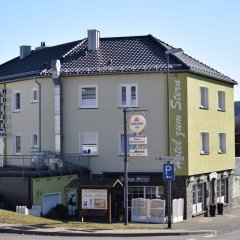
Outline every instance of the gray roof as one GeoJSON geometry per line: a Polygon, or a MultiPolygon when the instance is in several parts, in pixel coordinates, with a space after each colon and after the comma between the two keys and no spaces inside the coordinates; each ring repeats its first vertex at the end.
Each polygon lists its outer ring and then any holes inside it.
{"type": "MultiPolygon", "coordinates": [[[[88,51],[87,44],[87,39],[85,39],[51,47],[46,47],[40,50],[35,50],[29,55],[21,60],[19,57],[0,65],[0,82],[24,78],[34,76],[46,76],[51,75],[51,60],[56,59],[60,59],[61,63],[61,76],[75,75],[102,74],[149,72],[166,72],[166,58],[165,51],[173,47],[149,35],[145,36],[122,37],[104,38],[100,38],[100,48],[96,51],[88,51]]],[[[222,81],[232,84],[237,84],[234,80],[228,77],[184,53],[180,53],[175,56],[170,56],[169,62],[172,67],[170,71],[177,71],[190,72],[213,78],[222,81]]]]}

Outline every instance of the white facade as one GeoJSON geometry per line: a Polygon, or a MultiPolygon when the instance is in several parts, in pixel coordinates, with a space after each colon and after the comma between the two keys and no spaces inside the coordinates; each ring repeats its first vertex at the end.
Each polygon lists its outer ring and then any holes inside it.
{"type": "MultiPolygon", "coordinates": [[[[63,95],[62,108],[63,136],[63,154],[84,154],[88,153],[83,149],[91,149],[89,166],[93,173],[112,172],[118,172],[123,170],[123,157],[121,149],[121,135],[123,132],[123,108],[121,100],[126,102],[129,107],[133,106],[136,109],[149,110],[145,114],[147,125],[143,135],[148,137],[148,157],[131,157],[129,164],[129,171],[134,172],[152,172],[161,171],[161,162],[155,160],[155,155],[165,155],[166,151],[166,117],[165,88],[166,90],[164,75],[159,73],[148,73],[146,74],[135,74],[105,75],[70,77],[61,77],[63,95]],[[92,138],[85,143],[81,142],[81,136],[85,135],[91,133],[92,138]],[[82,105],[83,97],[85,102],[95,103],[88,107],[82,105]],[[84,94],[82,90],[88,90],[84,94]]],[[[50,151],[54,152],[54,116],[54,86],[52,78],[38,78],[37,80],[41,85],[41,110],[39,113],[39,101],[33,95],[39,87],[34,79],[7,83],[6,86],[9,92],[8,107],[8,129],[9,135],[7,139],[7,155],[15,154],[24,155],[32,154],[33,151],[39,151],[39,141],[41,140],[41,151],[50,151]],[[14,93],[18,93],[17,97],[20,98],[19,109],[16,111],[13,107],[15,103],[14,93]],[[41,139],[39,133],[39,115],[41,118],[41,139]]]]}

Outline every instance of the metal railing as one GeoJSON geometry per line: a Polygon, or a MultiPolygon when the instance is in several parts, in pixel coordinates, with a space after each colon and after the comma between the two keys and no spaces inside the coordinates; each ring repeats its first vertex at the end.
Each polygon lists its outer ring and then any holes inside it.
{"type": "Polygon", "coordinates": [[[89,168],[89,161],[90,157],[85,155],[77,154],[62,154],[46,153],[48,154],[40,153],[42,154],[26,155],[0,155],[0,172],[22,172],[22,174],[28,173],[32,173],[36,172],[40,174],[46,172],[50,173],[55,173],[59,172],[60,173],[78,171],[85,170],[89,168]]]}

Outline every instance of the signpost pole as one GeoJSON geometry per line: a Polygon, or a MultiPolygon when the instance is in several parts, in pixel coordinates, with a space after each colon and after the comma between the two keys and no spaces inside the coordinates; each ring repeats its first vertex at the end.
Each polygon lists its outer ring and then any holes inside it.
{"type": "Polygon", "coordinates": [[[123,113],[124,119],[123,118],[124,124],[124,196],[125,214],[125,225],[128,225],[128,162],[127,147],[128,143],[127,145],[127,108],[123,109],[123,113]]]}

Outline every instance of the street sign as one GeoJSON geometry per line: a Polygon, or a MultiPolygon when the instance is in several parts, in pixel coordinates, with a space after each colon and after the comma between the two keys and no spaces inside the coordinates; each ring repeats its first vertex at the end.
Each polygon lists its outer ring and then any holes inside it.
{"type": "Polygon", "coordinates": [[[163,164],[163,180],[166,181],[174,180],[175,179],[174,170],[174,164],[163,164]]]}
{"type": "Polygon", "coordinates": [[[147,137],[141,136],[139,137],[130,137],[129,140],[129,144],[132,145],[146,145],[147,143],[147,137]]]}
{"type": "Polygon", "coordinates": [[[172,157],[164,156],[159,156],[154,158],[156,159],[154,160],[167,161],[184,161],[184,157],[182,156],[176,156],[172,157]]]}
{"type": "Polygon", "coordinates": [[[143,148],[140,148],[136,149],[129,149],[129,156],[134,157],[144,157],[148,156],[148,149],[143,148]]]}

